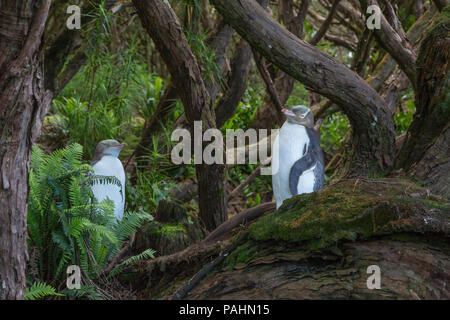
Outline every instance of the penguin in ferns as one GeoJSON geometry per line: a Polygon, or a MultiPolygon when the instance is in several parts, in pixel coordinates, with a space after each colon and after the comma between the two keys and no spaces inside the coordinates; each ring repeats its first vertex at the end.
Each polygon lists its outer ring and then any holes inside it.
{"type": "Polygon", "coordinates": [[[99,142],[95,150],[93,159],[91,165],[96,176],[102,176],[115,177],[120,182],[121,186],[116,183],[100,183],[92,185],[92,191],[95,198],[100,202],[107,198],[113,201],[114,205],[114,216],[119,220],[123,218],[125,203],[125,172],[122,164],[118,157],[123,147],[127,145],[126,143],[120,143],[115,140],[104,140],[99,142]]]}
{"type": "Polygon", "coordinates": [[[277,209],[282,205],[283,201],[295,195],[305,193],[310,193],[323,188],[324,182],[324,159],[318,135],[314,128],[314,117],[311,111],[308,107],[300,105],[294,107],[290,110],[286,109],[281,110],[287,118],[273,144],[272,173],[272,185],[277,209]]]}

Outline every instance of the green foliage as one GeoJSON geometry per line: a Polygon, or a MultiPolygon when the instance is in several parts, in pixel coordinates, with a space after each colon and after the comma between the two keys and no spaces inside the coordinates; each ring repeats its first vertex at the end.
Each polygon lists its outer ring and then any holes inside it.
{"type": "MultiPolygon", "coordinates": [[[[241,193],[247,201],[246,206],[248,208],[261,204],[261,197],[272,192],[271,180],[271,176],[263,175],[258,175],[252,183],[244,187],[241,193]]],[[[228,178],[231,184],[235,187],[244,182],[247,177],[257,168],[259,164],[246,164],[233,167],[229,171],[229,176],[228,178]]]]}
{"type": "Polygon", "coordinates": [[[240,128],[246,130],[254,118],[258,109],[262,103],[263,99],[261,91],[257,89],[257,85],[253,86],[249,86],[246,90],[242,99],[234,115],[224,124],[222,129],[224,135],[227,129],[233,129],[240,128]]]}
{"type": "Polygon", "coordinates": [[[240,102],[236,112],[235,113],[227,122],[223,125],[222,130],[225,134],[226,130],[226,129],[245,128],[250,124],[254,117],[256,113],[257,108],[255,108],[251,105],[240,102]]]}
{"type": "Polygon", "coordinates": [[[111,19],[111,14],[106,11],[102,3],[94,13],[93,21],[83,28],[86,39],[90,44],[90,49],[86,53],[88,57],[87,62],[54,100],[49,114],[46,119],[46,125],[50,140],[59,141],[58,148],[69,144],[78,143],[85,148],[85,159],[91,159],[94,150],[98,142],[105,139],[114,139],[122,141],[132,135],[140,136],[141,130],[145,121],[153,112],[164,89],[164,81],[156,75],[148,72],[147,67],[140,56],[137,39],[138,31],[134,31],[128,40],[126,47],[117,46],[117,35],[113,35],[112,30],[117,30],[122,27],[116,24],[118,19],[111,19]]]}
{"type": "Polygon", "coordinates": [[[55,288],[44,283],[33,283],[31,287],[26,288],[25,297],[24,295],[25,300],[36,300],[42,298],[46,296],[65,296],[62,294],[57,293],[55,288]]]}
{"type": "Polygon", "coordinates": [[[55,115],[48,117],[47,121],[51,126],[53,131],[59,136],[68,144],[79,143],[85,146],[90,150],[94,150],[97,143],[102,140],[106,139],[115,138],[118,136],[117,132],[120,125],[120,119],[113,110],[109,110],[100,105],[96,104],[89,108],[88,102],[83,102],[75,98],[54,99],[52,112],[55,115]]]}
{"type": "Polygon", "coordinates": [[[132,210],[147,212],[151,212],[155,210],[158,204],[162,200],[170,200],[169,191],[172,189],[177,188],[174,179],[162,170],[146,170],[144,171],[136,170],[136,184],[132,185],[127,178],[127,183],[126,192],[127,196],[126,200],[132,210]]]}
{"type": "Polygon", "coordinates": [[[215,50],[207,45],[207,41],[211,34],[204,32],[192,32],[189,30],[185,30],[186,37],[192,51],[196,56],[199,63],[203,70],[203,77],[211,81],[217,81],[220,85],[222,81],[220,72],[215,61],[216,59],[215,50]]]}
{"type": "Polygon", "coordinates": [[[177,187],[175,179],[180,176],[185,177],[195,175],[193,171],[193,165],[189,165],[177,166],[172,163],[170,159],[170,151],[173,144],[170,138],[170,132],[165,128],[163,134],[153,135],[151,142],[146,151],[146,155],[142,158],[148,163],[145,167],[137,167],[134,185],[130,181],[130,177],[127,175],[126,188],[126,201],[130,209],[136,211],[141,211],[150,212],[154,211],[161,200],[170,200],[169,191],[177,187]]]}
{"type": "Polygon", "coordinates": [[[70,298],[80,299],[97,300],[105,300],[105,296],[98,292],[96,287],[89,285],[81,285],[80,289],[68,289],[64,291],[65,295],[66,296],[70,298]]]}
{"type": "Polygon", "coordinates": [[[412,90],[404,97],[405,102],[400,112],[396,113],[394,117],[394,121],[397,133],[397,134],[401,134],[407,131],[413,119],[415,111],[416,111],[414,97],[412,90]]]}
{"type": "Polygon", "coordinates": [[[407,13],[411,13],[411,10],[407,10],[409,9],[408,6],[400,6],[398,10],[398,15],[404,30],[407,31],[409,30],[412,25],[416,22],[416,19],[412,11],[412,15],[407,13]]]}
{"type": "Polygon", "coordinates": [[[333,114],[325,119],[321,127],[321,135],[320,140],[322,148],[326,151],[333,153],[338,150],[344,141],[350,129],[350,125],[348,120],[346,116],[340,112],[333,114]]]}
{"type": "Polygon", "coordinates": [[[293,91],[285,105],[285,107],[290,108],[297,105],[308,105],[308,92],[304,86],[305,85],[303,85],[297,81],[295,81],[293,91]]]}
{"type": "Polygon", "coordinates": [[[137,113],[145,119],[149,119],[155,111],[160,99],[164,92],[165,86],[163,79],[154,74],[148,74],[142,65],[137,65],[133,74],[133,86],[129,90],[130,96],[134,98],[130,102],[130,104],[137,113]]]}
{"type": "Polygon", "coordinates": [[[30,187],[28,213],[29,239],[28,244],[35,261],[32,266],[36,278],[58,288],[62,288],[64,283],[65,271],[68,265],[77,265],[81,267],[84,283],[89,286],[97,279],[110,260],[117,254],[122,247],[125,240],[144,222],[152,219],[151,215],[141,212],[127,212],[122,221],[117,221],[114,216],[114,203],[108,199],[98,203],[93,196],[91,186],[95,184],[110,183],[121,184],[115,177],[95,176],[92,172],[92,167],[81,162],[83,150],[79,144],[73,144],[63,149],[58,150],[48,155],[34,146],[32,154],[29,181],[30,187]]]}

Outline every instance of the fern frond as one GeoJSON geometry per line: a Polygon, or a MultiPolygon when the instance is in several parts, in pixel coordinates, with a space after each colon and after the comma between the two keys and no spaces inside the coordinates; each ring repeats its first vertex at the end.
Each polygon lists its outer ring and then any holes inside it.
{"type": "Polygon", "coordinates": [[[114,176],[94,175],[89,175],[88,182],[89,185],[92,186],[100,184],[101,185],[112,184],[118,186],[120,190],[120,193],[123,200],[124,196],[123,191],[122,193],[123,188],[122,184],[119,179],[118,179],[114,176]]]}
{"type": "Polygon", "coordinates": [[[116,225],[115,230],[116,235],[119,240],[122,241],[130,237],[132,233],[136,231],[140,227],[142,226],[143,222],[148,221],[152,221],[153,217],[146,213],[139,213],[132,211],[128,211],[124,218],[116,225]]]}
{"type": "Polygon", "coordinates": [[[42,298],[49,295],[54,296],[63,296],[65,295],[56,292],[56,289],[51,286],[44,283],[33,283],[33,284],[30,288],[26,288],[25,297],[24,295],[25,300],[34,300],[42,298]]]}
{"type": "Polygon", "coordinates": [[[108,278],[113,277],[118,274],[122,270],[124,266],[127,266],[135,263],[142,260],[147,259],[154,259],[154,255],[156,251],[152,249],[148,249],[137,255],[131,257],[127,259],[115,267],[108,276],[108,278]]]}
{"type": "Polygon", "coordinates": [[[95,233],[107,239],[110,243],[114,244],[118,244],[118,240],[116,236],[113,231],[102,225],[99,225],[91,222],[87,220],[88,221],[84,221],[85,232],[86,231],[90,233],[95,233]]]}

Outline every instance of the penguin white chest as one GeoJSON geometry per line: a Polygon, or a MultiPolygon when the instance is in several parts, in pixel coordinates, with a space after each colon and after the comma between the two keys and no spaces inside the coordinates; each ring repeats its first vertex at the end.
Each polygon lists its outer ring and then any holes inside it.
{"type": "Polygon", "coordinates": [[[125,197],[125,174],[123,166],[121,162],[117,157],[109,156],[103,156],[101,160],[99,161],[93,166],[94,172],[97,175],[109,176],[113,176],[117,178],[120,182],[122,186],[121,188],[114,184],[97,184],[92,187],[93,193],[98,202],[100,202],[107,198],[108,198],[114,202],[114,214],[117,219],[121,220],[123,216],[124,211],[125,197]]]}
{"type": "MultiPolygon", "coordinates": [[[[285,199],[292,197],[289,187],[289,181],[290,171],[295,162],[301,158],[302,158],[308,147],[310,141],[305,127],[301,125],[293,124],[286,121],[281,128],[278,135],[275,139],[273,146],[272,169],[272,185],[277,207],[278,209],[285,199]]],[[[315,168],[312,168],[303,174],[299,180],[299,193],[313,192],[314,182],[312,170],[315,168]]]]}

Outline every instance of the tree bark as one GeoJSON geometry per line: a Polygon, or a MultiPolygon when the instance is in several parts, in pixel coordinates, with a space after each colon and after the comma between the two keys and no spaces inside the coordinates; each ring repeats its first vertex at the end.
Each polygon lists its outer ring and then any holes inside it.
{"type": "MultiPolygon", "coordinates": [[[[397,66],[395,60],[388,52],[382,59],[370,77],[365,81],[385,99],[388,91],[392,93],[393,86],[386,86],[387,81],[392,84],[393,77],[397,77],[393,73],[397,66]]],[[[434,22],[438,11],[436,7],[432,6],[426,13],[421,16],[411,28],[407,31],[407,37],[415,49],[419,44],[434,22]]],[[[314,114],[318,117],[325,117],[341,109],[335,104],[327,107],[324,102],[317,106],[314,106],[313,110],[319,110],[314,114]]],[[[356,64],[352,64],[352,69],[361,75],[360,70],[362,63],[359,63],[358,53],[356,53],[354,63],[356,64]]],[[[392,105],[390,105],[389,101],[386,101],[387,110],[391,110],[392,105]]],[[[359,45],[364,45],[361,40],[359,45]]],[[[401,85],[405,82],[401,79],[401,85]]],[[[395,94],[390,96],[392,97],[396,95],[395,94]]],[[[398,89],[397,92],[401,92],[398,89]]]]}
{"type": "MultiPolygon", "coordinates": [[[[390,76],[396,67],[396,63],[394,58],[390,55],[386,54],[376,68],[371,76],[367,80],[368,84],[377,91],[379,91],[381,87],[390,76]]],[[[412,45],[416,47],[424,35],[427,31],[434,20],[437,13],[437,10],[435,6],[432,6],[422,17],[415,22],[413,26],[409,29],[407,33],[407,37],[412,45]]]]}
{"type": "MultiPolygon", "coordinates": [[[[396,61],[400,67],[407,75],[413,85],[416,83],[416,72],[415,68],[416,60],[416,55],[401,27],[401,23],[396,23],[398,28],[393,27],[388,21],[383,13],[381,16],[381,29],[374,29],[377,40],[380,44],[396,61]]],[[[391,5],[387,2],[388,10],[391,10],[391,15],[395,21],[393,22],[398,22],[397,16],[391,5]]],[[[368,0],[368,5],[378,5],[377,0],[368,0]]],[[[366,10],[366,0],[362,0],[363,4],[363,10],[366,10]]]]}
{"type": "Polygon", "coordinates": [[[250,46],[246,42],[242,42],[237,45],[235,55],[231,64],[231,75],[228,84],[228,88],[221,99],[217,104],[216,109],[216,123],[218,128],[221,128],[227,120],[228,120],[233,116],[246,89],[250,66],[251,52],[250,46]]]}
{"type": "Polygon", "coordinates": [[[312,45],[317,45],[325,34],[329,27],[333,19],[340,0],[334,0],[334,1],[328,15],[326,19],[314,36],[309,42],[312,45]]]}
{"type": "Polygon", "coordinates": [[[395,135],[393,122],[383,100],[363,79],[343,65],[319,49],[313,47],[296,37],[276,22],[261,8],[252,0],[212,0],[213,4],[226,21],[259,52],[278,67],[316,92],[328,98],[343,108],[351,123],[353,131],[352,138],[352,146],[345,155],[346,163],[339,176],[364,176],[375,175],[388,172],[392,168],[394,160],[394,139],[395,135]]]}
{"type": "Polygon", "coordinates": [[[31,145],[39,132],[44,117],[50,106],[52,94],[44,89],[44,79],[41,66],[42,62],[40,54],[41,42],[50,5],[50,0],[29,1],[18,1],[0,0],[0,7],[0,66],[0,170],[1,174],[0,183],[0,299],[23,299],[26,285],[25,270],[28,257],[26,240],[27,231],[28,176],[29,160],[31,145]]]}
{"type": "Polygon", "coordinates": [[[405,142],[396,163],[396,167],[406,169],[415,177],[425,183],[431,185],[431,189],[436,193],[450,196],[450,178],[448,173],[450,168],[449,152],[450,148],[450,132],[449,128],[450,114],[450,53],[448,49],[450,45],[450,21],[449,17],[450,11],[450,6],[447,6],[440,15],[437,23],[422,42],[417,63],[417,70],[418,78],[417,85],[418,91],[416,97],[416,113],[407,133],[405,142]]]}

